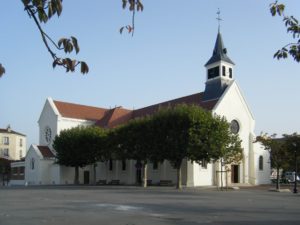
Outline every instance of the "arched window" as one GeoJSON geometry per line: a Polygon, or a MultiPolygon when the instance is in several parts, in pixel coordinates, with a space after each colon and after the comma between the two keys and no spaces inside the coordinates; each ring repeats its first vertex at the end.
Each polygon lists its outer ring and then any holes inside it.
{"type": "Polygon", "coordinates": [[[35,167],[35,159],[33,157],[30,162],[30,166],[33,171],[35,167]]]}
{"type": "Polygon", "coordinates": [[[263,156],[259,156],[259,170],[263,170],[263,156]]]}

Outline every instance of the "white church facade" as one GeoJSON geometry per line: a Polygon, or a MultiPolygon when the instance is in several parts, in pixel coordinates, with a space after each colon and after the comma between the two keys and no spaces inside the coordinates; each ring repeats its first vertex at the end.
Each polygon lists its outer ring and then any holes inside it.
{"type": "MultiPolygon", "coordinates": [[[[136,110],[131,110],[120,107],[109,109],[94,107],[58,101],[48,98],[45,103],[38,121],[39,129],[39,145],[31,145],[25,159],[25,182],[30,185],[49,184],[72,184],[74,179],[74,168],[65,167],[55,164],[55,150],[52,146],[54,137],[62,131],[79,125],[88,126],[94,125],[109,129],[125,123],[132,119],[155,113],[160,107],[184,103],[197,105],[217,115],[224,116],[231,125],[231,131],[238,134],[242,142],[244,157],[240,164],[227,165],[227,171],[223,177],[228,185],[241,184],[249,184],[256,185],[270,183],[270,170],[269,155],[259,143],[254,143],[255,136],[254,132],[255,122],[253,115],[234,77],[234,64],[228,56],[222,40],[222,35],[218,33],[212,56],[206,64],[207,77],[205,90],[202,92],[160,103],[136,110]]],[[[80,169],[80,183],[84,184],[101,183],[124,184],[131,185],[140,183],[143,175],[141,169],[134,160],[118,161],[112,160],[105,162],[98,162],[96,166],[92,165],[80,169]]],[[[220,171],[225,171],[225,167],[218,162],[208,164],[204,163],[200,164],[185,159],[182,170],[183,184],[188,187],[214,185],[220,185],[220,171]]],[[[176,183],[176,170],[166,161],[160,164],[148,164],[148,180],[149,184],[176,183]]]]}

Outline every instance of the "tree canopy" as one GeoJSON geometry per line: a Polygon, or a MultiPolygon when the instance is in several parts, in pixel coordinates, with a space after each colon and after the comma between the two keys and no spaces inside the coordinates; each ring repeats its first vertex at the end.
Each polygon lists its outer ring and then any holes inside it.
{"type": "Polygon", "coordinates": [[[104,130],[98,127],[93,126],[87,127],[80,126],[65,130],[61,131],[59,135],[55,137],[53,144],[53,148],[55,149],[57,162],[57,164],[71,167],[75,167],[75,172],[74,183],[77,184],[79,183],[79,167],[83,167],[88,165],[93,164],[98,161],[103,161],[109,157],[108,155],[109,153],[106,148],[105,140],[106,134],[104,130]]]}
{"type": "Polygon", "coordinates": [[[213,116],[210,112],[204,110],[198,106],[182,104],[172,107],[162,108],[156,113],[151,116],[134,120],[114,130],[112,134],[114,141],[115,157],[120,158],[135,159],[143,162],[144,170],[144,185],[146,181],[146,166],[149,161],[154,162],[161,162],[167,159],[177,171],[177,188],[181,188],[181,168],[183,159],[187,159],[199,162],[203,160],[210,161],[222,158],[226,159],[226,163],[232,163],[234,158],[238,163],[242,157],[242,150],[238,136],[231,133],[229,129],[229,125],[225,119],[217,116],[213,116]]]}
{"type": "Polygon", "coordinates": [[[283,17],[283,21],[287,29],[287,33],[293,34],[292,35],[293,41],[292,41],[284,46],[280,49],[274,54],[274,58],[280,59],[289,57],[287,56],[289,55],[293,57],[293,58],[296,62],[300,62],[300,25],[298,20],[292,15],[290,16],[285,14],[285,9],[286,9],[285,5],[280,3],[277,1],[273,2],[275,3],[270,4],[270,11],[273,17],[277,15],[283,17]]]}

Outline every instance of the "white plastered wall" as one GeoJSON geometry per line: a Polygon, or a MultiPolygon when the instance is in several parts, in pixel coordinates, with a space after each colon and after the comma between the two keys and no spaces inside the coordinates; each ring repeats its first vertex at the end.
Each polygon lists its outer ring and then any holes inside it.
{"type": "Polygon", "coordinates": [[[239,167],[239,183],[249,183],[249,153],[253,150],[250,149],[249,136],[250,133],[253,133],[255,121],[239,88],[235,80],[226,90],[221,98],[213,110],[212,113],[222,116],[224,116],[229,123],[233,120],[237,120],[240,126],[239,136],[242,141],[241,145],[244,150],[244,158],[242,162],[239,167]]]}

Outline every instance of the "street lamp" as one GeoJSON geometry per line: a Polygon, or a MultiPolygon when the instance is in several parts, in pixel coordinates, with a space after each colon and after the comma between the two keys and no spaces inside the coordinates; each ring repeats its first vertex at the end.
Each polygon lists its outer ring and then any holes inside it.
{"type": "Polygon", "coordinates": [[[295,147],[294,151],[295,167],[294,182],[294,188],[293,193],[296,193],[294,194],[298,193],[297,188],[297,144],[295,143],[293,143],[294,148],[295,147]]]}

